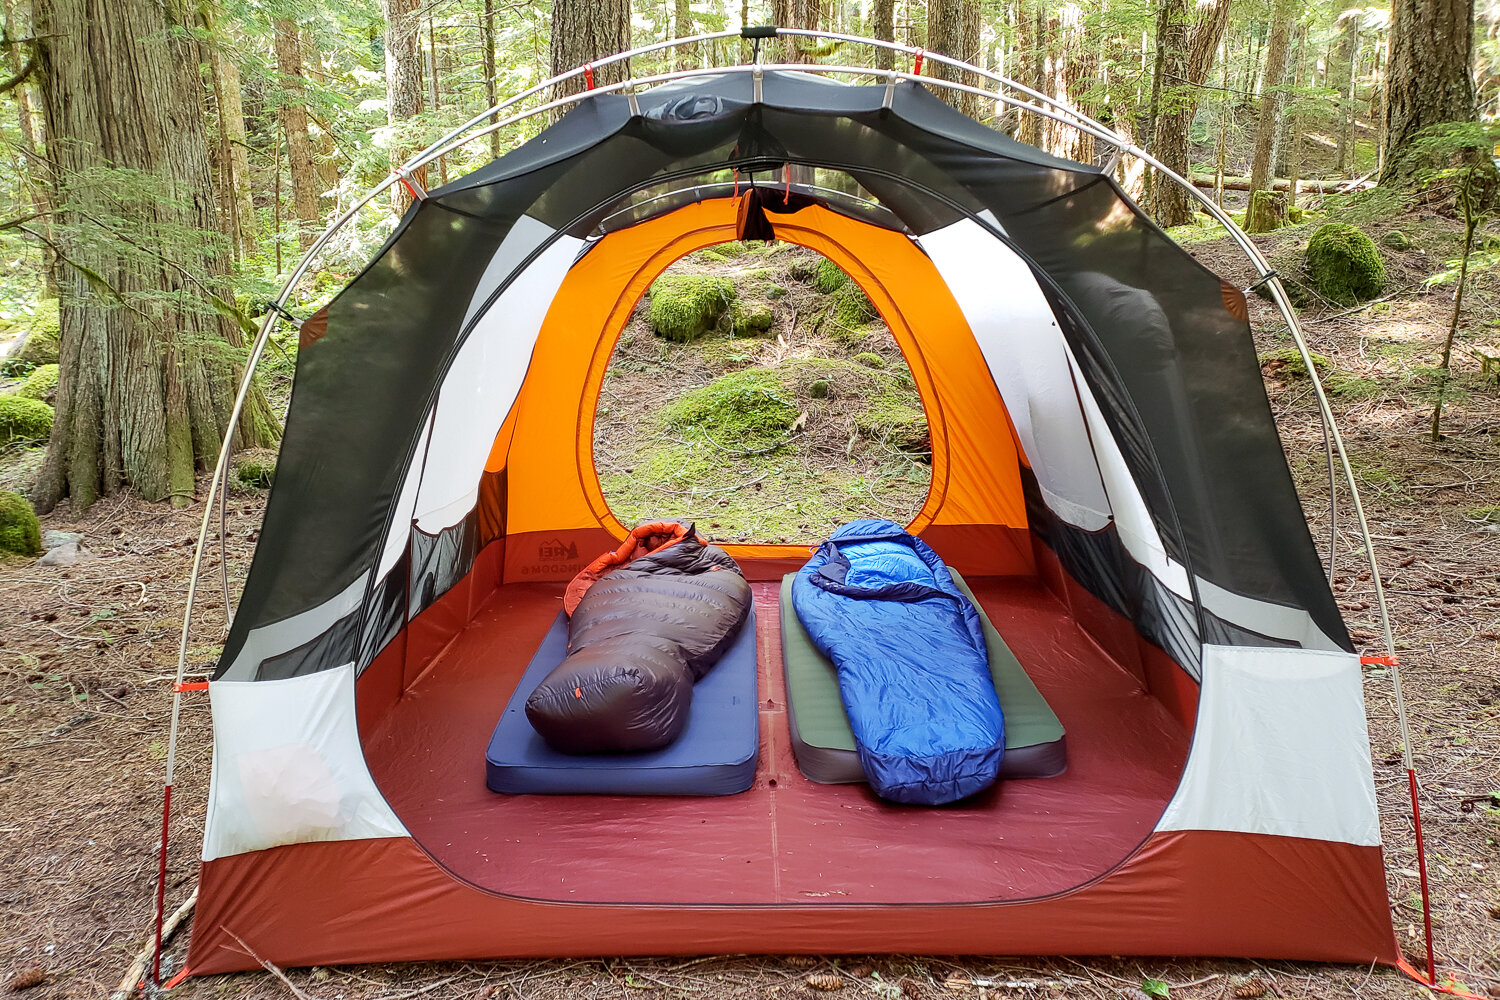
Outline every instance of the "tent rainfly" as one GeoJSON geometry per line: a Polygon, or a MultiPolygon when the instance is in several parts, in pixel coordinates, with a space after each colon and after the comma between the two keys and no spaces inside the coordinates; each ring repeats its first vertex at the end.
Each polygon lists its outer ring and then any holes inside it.
{"type": "MultiPolygon", "coordinates": [[[[577,106],[530,142],[430,194],[398,172],[417,198],[384,248],[328,306],[305,321],[281,459],[251,570],[210,685],[214,756],[189,973],[281,966],[454,958],[750,952],[1171,954],[1396,963],[1362,691],[1361,668],[1309,534],[1261,380],[1243,292],[1201,266],[1141,213],[1104,167],[1061,160],[978,124],[936,99],[913,73],[759,64],[640,79],[541,107],[577,106]],[[997,791],[938,811],[888,805],[857,785],[815,785],[799,774],[788,745],[774,582],[808,558],[808,545],[727,545],[754,585],[758,619],[760,747],[754,787],[736,796],[640,798],[493,794],[484,785],[483,743],[557,611],[564,582],[627,534],[602,495],[591,449],[596,406],[610,354],[636,301],[674,259],[741,235],[752,192],[777,239],[812,248],[848,271],[889,326],[911,369],[931,426],[932,489],[910,528],[960,571],[1068,729],[1069,771],[1057,779],[1004,782],[997,791]]],[[[1083,129],[1133,155],[1145,155],[1075,111],[989,94],[1083,129]]]]}

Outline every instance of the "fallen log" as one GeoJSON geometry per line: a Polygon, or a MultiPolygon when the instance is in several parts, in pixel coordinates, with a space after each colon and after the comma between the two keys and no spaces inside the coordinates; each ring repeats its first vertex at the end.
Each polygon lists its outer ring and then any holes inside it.
{"type": "MultiPolygon", "coordinates": [[[[1351,181],[1304,179],[1298,182],[1298,191],[1318,194],[1367,189],[1375,184],[1365,178],[1351,181]]],[[[1250,178],[1246,176],[1225,176],[1223,180],[1224,190],[1245,191],[1250,190],[1250,178]]],[[[1195,174],[1190,175],[1192,182],[1197,187],[1211,189],[1215,188],[1215,177],[1211,174],[1195,174]]],[[[1289,190],[1289,179],[1279,178],[1274,181],[1273,190],[1284,191],[1289,190]]]]}

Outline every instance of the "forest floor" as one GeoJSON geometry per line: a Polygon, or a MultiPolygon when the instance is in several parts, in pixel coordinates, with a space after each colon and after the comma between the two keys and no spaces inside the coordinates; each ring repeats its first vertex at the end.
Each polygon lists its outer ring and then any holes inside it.
{"type": "MultiPolygon", "coordinates": [[[[1313,348],[1327,359],[1333,398],[1362,486],[1391,605],[1422,786],[1439,966],[1481,994],[1500,996],[1500,489],[1500,390],[1482,381],[1471,346],[1500,354],[1500,273],[1483,271],[1469,291],[1470,310],[1441,444],[1427,439],[1435,361],[1451,305],[1452,285],[1427,285],[1455,254],[1452,224],[1410,213],[1399,220],[1414,249],[1388,253],[1388,296],[1357,310],[1313,303],[1302,314],[1313,348]]],[[[152,912],[161,791],[179,627],[200,507],[176,510],[122,495],[102,501],[81,518],[59,510],[43,527],[82,532],[95,558],[63,569],[20,560],[0,563],[0,975],[0,986],[35,969],[45,978],[24,995],[40,999],[108,996],[145,940],[152,912]]],[[[362,966],[193,978],[174,991],[185,998],[564,997],[802,997],[814,995],[808,975],[833,974],[846,985],[840,996],[1088,997],[1140,997],[1162,984],[1176,1000],[1238,996],[1398,998],[1425,992],[1392,970],[1281,962],[960,958],[909,956],[800,958],[723,955],[704,959],[618,959],[362,966]]],[[[1366,693],[1393,919],[1401,944],[1416,965],[1422,948],[1416,865],[1390,678],[1382,667],[1366,674],[1366,693]]],[[[1273,406],[1315,537],[1326,552],[1329,518],[1321,432],[1308,382],[1281,353],[1291,344],[1266,302],[1250,297],[1273,406]]],[[[188,896],[195,884],[210,757],[208,707],[201,695],[185,701],[166,896],[169,910],[188,896]]],[[[1345,503],[1340,513],[1335,591],[1357,641],[1367,653],[1379,650],[1375,601],[1345,503]]],[[[217,554],[209,554],[189,666],[196,676],[210,668],[224,620],[217,554]]],[[[254,546],[265,494],[238,490],[229,499],[228,563],[231,579],[242,580],[254,546]]],[[[1208,238],[1191,248],[1211,267],[1242,287],[1252,278],[1227,240],[1208,238]]],[[[1282,273],[1295,274],[1306,227],[1261,239],[1282,273]]],[[[635,440],[606,432],[600,468],[633,469],[635,440]]],[[[0,456],[0,481],[19,482],[37,455],[13,450],[0,456]]],[[[757,340],[737,368],[772,363],[777,339],[757,340]]],[[[174,962],[184,953],[185,931],[168,949],[174,962]]],[[[800,531],[802,519],[764,527],[800,531]]],[[[721,376],[698,370],[699,386],[721,376]]]]}

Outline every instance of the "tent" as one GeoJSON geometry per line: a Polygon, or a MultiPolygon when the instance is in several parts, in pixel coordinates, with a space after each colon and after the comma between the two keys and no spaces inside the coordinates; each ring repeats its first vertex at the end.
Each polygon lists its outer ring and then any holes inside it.
{"type": "MultiPolygon", "coordinates": [[[[214,757],[189,972],[280,966],[451,958],[736,952],[885,952],[1205,955],[1395,963],[1359,662],[1324,576],[1278,438],[1253,347],[1244,292],[1204,268],[1159,230],[1101,166],[1064,161],[975,123],[916,84],[921,65],[850,84],[828,79],[827,67],[757,66],[688,71],[588,92],[568,114],[511,153],[429,194],[401,171],[416,200],[382,250],[328,306],[305,321],[282,454],[251,571],[211,683],[214,757]],[[565,581],[627,533],[602,496],[591,447],[595,405],[615,340],[648,284],[681,255],[737,237],[749,188],[781,194],[774,235],[832,258],[865,290],[907,358],[932,427],[932,489],[911,528],[960,571],[1068,728],[1069,771],[935,811],[886,805],[858,785],[818,786],[800,776],[788,750],[777,624],[776,582],[807,559],[809,544],[727,546],[755,584],[761,749],[753,788],[718,798],[498,795],[484,788],[483,742],[555,614],[565,581]]],[[[1038,112],[1109,137],[1088,120],[1035,103],[1038,112]]]]}

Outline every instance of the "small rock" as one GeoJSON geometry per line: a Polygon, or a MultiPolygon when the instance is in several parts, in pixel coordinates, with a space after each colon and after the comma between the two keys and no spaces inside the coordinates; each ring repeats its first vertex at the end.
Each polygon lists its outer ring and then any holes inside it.
{"type": "Polygon", "coordinates": [[[79,542],[70,542],[49,551],[37,560],[36,566],[68,566],[94,558],[94,554],[79,542]]]}
{"type": "Polygon", "coordinates": [[[46,970],[39,966],[35,966],[20,970],[11,979],[8,985],[11,992],[18,992],[38,986],[44,983],[47,978],[46,970]]]}
{"type": "Polygon", "coordinates": [[[42,543],[45,550],[51,550],[72,543],[81,543],[84,537],[82,533],[76,532],[67,532],[55,530],[47,530],[42,533],[42,543]]]}

